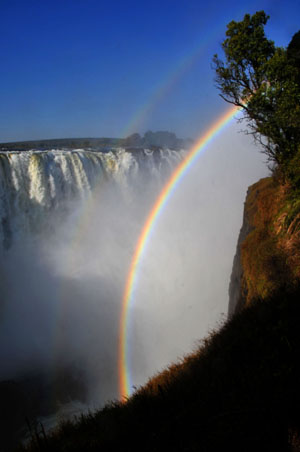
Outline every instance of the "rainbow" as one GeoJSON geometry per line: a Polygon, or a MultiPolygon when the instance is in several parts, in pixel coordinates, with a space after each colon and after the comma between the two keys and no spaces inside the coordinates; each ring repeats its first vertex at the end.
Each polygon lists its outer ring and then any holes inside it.
{"type": "Polygon", "coordinates": [[[128,332],[130,307],[133,301],[134,290],[137,283],[138,266],[149,241],[152,232],[162,210],[180,182],[201,153],[207,146],[223,129],[233,118],[238,111],[240,107],[233,106],[210,127],[197,141],[184,160],[178,166],[164,187],[157,199],[144,225],[138,240],[133,256],[126,282],[122,303],[120,322],[119,357],[118,370],[119,368],[119,390],[121,399],[127,400],[132,391],[129,363],[129,349],[128,332]]]}

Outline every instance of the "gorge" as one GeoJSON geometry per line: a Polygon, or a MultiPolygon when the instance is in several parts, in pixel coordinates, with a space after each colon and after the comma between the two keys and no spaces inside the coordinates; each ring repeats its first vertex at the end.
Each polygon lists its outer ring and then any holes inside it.
{"type": "MultiPolygon", "coordinates": [[[[55,412],[72,401],[71,413],[97,408],[107,401],[118,397],[117,351],[119,306],[130,256],[145,216],[164,183],[185,154],[186,150],[154,149],[129,150],[113,148],[109,151],[58,149],[54,150],[10,151],[1,153],[1,244],[2,278],[1,380],[0,389],[3,396],[2,421],[10,442],[12,423],[24,432],[24,417],[32,419],[55,412]],[[10,409],[13,399],[14,409],[10,409]]],[[[214,167],[215,158],[227,159],[221,154],[224,144],[231,135],[230,131],[217,141],[214,148],[194,170],[174,205],[170,205],[168,216],[162,223],[150,250],[141,275],[139,301],[132,315],[132,369],[135,385],[143,384],[149,376],[191,349],[227,308],[225,299],[222,306],[218,305],[218,296],[226,291],[231,264],[230,250],[234,248],[235,236],[239,226],[240,208],[232,211],[232,218],[219,234],[218,225],[238,195],[237,186],[246,186],[260,167],[255,157],[250,163],[241,156],[237,164],[244,169],[244,176],[236,179],[236,185],[227,184],[230,174],[214,167]],[[201,303],[199,303],[199,254],[204,259],[201,265],[201,303]],[[169,269],[169,276],[160,277],[166,265],[169,269]],[[201,209],[194,210],[194,204],[200,202],[201,209]],[[219,284],[210,284],[214,276],[219,284]],[[220,266],[214,267],[217,258],[220,266]],[[193,239],[197,235],[197,247],[193,239]]]]}
{"type": "MultiPolygon", "coordinates": [[[[125,451],[142,449],[147,451],[172,449],[177,451],[205,449],[212,452],[228,446],[233,451],[265,450],[270,451],[299,450],[299,425],[298,410],[300,394],[298,386],[300,371],[298,358],[300,347],[298,320],[299,316],[299,278],[293,250],[299,250],[299,214],[294,215],[293,221],[286,222],[280,212],[291,213],[291,203],[285,192],[278,198],[278,190],[283,190],[273,178],[265,178],[250,187],[247,194],[242,234],[249,225],[251,230],[239,243],[232,276],[231,287],[230,319],[207,337],[194,352],[155,375],[126,402],[111,402],[102,410],[83,416],[80,421],[63,423],[57,431],[46,437],[36,431],[40,450],[113,450],[122,447],[125,451]],[[257,250],[256,233],[260,237],[259,250],[261,261],[257,261],[257,250]],[[292,262],[292,267],[282,275],[282,265],[292,262]],[[231,289],[239,274],[239,292],[231,289]],[[287,239],[290,245],[283,250],[282,245],[287,239]],[[257,265],[253,268],[247,260],[253,260],[257,265]],[[262,277],[265,284],[259,284],[262,277]]],[[[33,451],[37,445],[35,438],[26,450],[33,451]]]]}

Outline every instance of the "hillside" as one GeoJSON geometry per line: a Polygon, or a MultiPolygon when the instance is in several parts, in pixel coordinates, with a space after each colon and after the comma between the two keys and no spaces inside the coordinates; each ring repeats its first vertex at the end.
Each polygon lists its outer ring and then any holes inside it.
{"type": "Polygon", "coordinates": [[[300,394],[298,384],[300,376],[300,338],[298,320],[300,315],[299,254],[299,199],[272,178],[266,178],[249,188],[246,201],[243,230],[245,237],[239,241],[240,255],[240,289],[236,306],[231,305],[231,318],[216,332],[206,339],[198,350],[154,377],[125,403],[114,402],[100,411],[81,418],[75,422],[62,424],[58,431],[46,437],[38,428],[32,443],[26,450],[69,451],[139,451],[194,451],[198,450],[213,451],[228,449],[232,451],[267,451],[300,450],[300,424],[298,413],[300,394]]]}

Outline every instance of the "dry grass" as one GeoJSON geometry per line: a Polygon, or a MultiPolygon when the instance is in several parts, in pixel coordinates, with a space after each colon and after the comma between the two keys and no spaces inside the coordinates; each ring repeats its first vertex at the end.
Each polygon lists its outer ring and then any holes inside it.
{"type": "Polygon", "coordinates": [[[271,178],[266,178],[253,185],[250,190],[245,207],[248,220],[254,228],[243,243],[242,250],[243,282],[247,296],[247,304],[249,305],[252,299],[259,298],[266,299],[280,289],[295,284],[300,277],[300,214],[298,210],[300,206],[297,199],[293,199],[288,189],[278,184],[271,178]]]}

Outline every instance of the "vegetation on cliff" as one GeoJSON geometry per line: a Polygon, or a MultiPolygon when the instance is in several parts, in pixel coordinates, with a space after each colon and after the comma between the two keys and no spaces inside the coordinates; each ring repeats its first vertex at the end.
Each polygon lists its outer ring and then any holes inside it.
{"type": "Polygon", "coordinates": [[[241,107],[247,124],[248,130],[258,142],[268,157],[281,171],[283,176],[293,180],[292,161],[299,152],[300,148],[300,105],[299,34],[295,35],[287,49],[275,47],[274,43],[265,36],[264,28],[269,18],[264,11],[260,11],[251,16],[247,13],[241,22],[231,21],[227,27],[226,38],[222,45],[225,57],[225,63],[215,54],[214,59],[214,65],[216,72],[216,82],[223,99],[228,102],[241,107]]]}
{"type": "Polygon", "coordinates": [[[252,134],[272,163],[273,177],[261,181],[250,188],[245,207],[245,218],[251,230],[241,248],[241,257],[243,270],[242,289],[244,300],[243,305],[248,304],[256,298],[266,299],[279,290],[286,289],[296,284],[300,276],[300,117],[300,31],[295,34],[286,49],[275,47],[274,43],[265,36],[264,28],[269,18],[263,10],[252,15],[246,14],[241,22],[231,21],[227,27],[226,38],[222,45],[225,57],[225,63],[215,54],[214,59],[217,86],[221,92],[221,97],[226,101],[241,107],[248,127],[246,132],[252,134]]]}
{"type": "Polygon", "coordinates": [[[300,198],[292,194],[288,187],[281,185],[273,178],[266,178],[253,185],[250,189],[245,205],[245,214],[251,226],[252,230],[243,243],[241,248],[243,275],[242,282],[247,305],[256,298],[266,299],[279,290],[291,289],[300,280],[300,198]]]}

